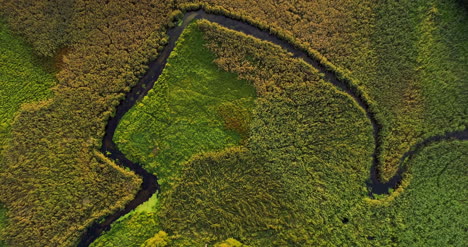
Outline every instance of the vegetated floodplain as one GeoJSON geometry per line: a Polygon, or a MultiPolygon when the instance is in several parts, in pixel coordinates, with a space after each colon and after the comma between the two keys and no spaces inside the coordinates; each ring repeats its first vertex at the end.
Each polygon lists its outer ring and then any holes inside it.
{"type": "MultiPolygon", "coordinates": [[[[255,88],[250,81],[238,79],[236,74],[221,70],[213,61],[216,57],[206,46],[203,34],[195,24],[190,24],[182,34],[169,58],[163,73],[145,98],[128,111],[119,124],[114,138],[120,149],[132,160],[143,164],[145,168],[157,175],[163,192],[170,190],[172,182],[179,174],[183,163],[194,155],[209,151],[219,151],[226,148],[241,145],[245,142],[249,132],[249,125],[256,96],[255,88]]],[[[158,232],[159,226],[157,215],[158,199],[156,195],[147,202],[114,224],[111,230],[93,243],[93,246],[107,246],[113,243],[128,246],[138,246],[158,232]]]]}
{"type": "MultiPolygon", "coordinates": [[[[50,55],[63,44],[75,43],[59,77],[61,87],[51,105],[20,115],[12,140],[16,140],[9,152],[11,158],[5,167],[11,175],[0,180],[3,197],[16,206],[9,211],[12,223],[8,228],[9,241],[21,245],[36,246],[73,245],[84,225],[125,201],[119,199],[131,195],[139,184],[129,175],[112,179],[115,175],[113,165],[96,161],[93,151],[99,146],[106,120],[119,98],[144,70],[144,63],[158,52],[160,41],[164,40],[163,24],[174,6],[172,1],[85,1],[78,1],[64,6],[62,1],[36,0],[37,4],[8,0],[0,6],[1,15],[7,16],[12,27],[33,42],[37,52],[50,55]],[[24,224],[24,218],[32,219],[29,224],[24,224]],[[53,166],[56,171],[44,173],[53,166]],[[57,173],[67,175],[58,179],[57,173]],[[23,184],[41,185],[27,187],[23,184]]],[[[279,1],[270,0],[248,1],[231,1],[209,0],[210,5],[226,7],[219,12],[237,15],[289,36],[293,42],[318,51],[347,76],[353,79],[371,98],[385,130],[381,136],[385,151],[381,152],[381,158],[387,166],[382,168],[384,177],[391,176],[399,162],[398,157],[415,142],[427,136],[466,125],[468,100],[464,94],[467,83],[467,23],[465,1],[417,0],[385,1],[279,1]]],[[[420,237],[423,244],[428,231],[420,224],[414,229],[409,228],[402,234],[405,225],[414,226],[397,214],[385,208],[395,205],[381,200],[371,204],[358,203],[344,216],[335,213],[336,218],[323,217],[323,221],[343,223],[334,225],[326,224],[317,231],[317,239],[333,232],[346,244],[386,246],[404,243],[405,235],[415,239],[420,237]]],[[[444,234],[436,246],[461,245],[466,241],[466,233],[444,221],[455,234],[444,234]],[[450,241],[443,236],[453,236],[450,241]]],[[[447,153],[459,148],[449,146],[436,162],[426,161],[437,167],[445,166],[447,153]]],[[[420,222],[438,222],[425,211],[416,219],[420,222]]],[[[321,191],[333,188],[333,182],[316,184],[321,191]]],[[[158,232],[147,244],[168,237],[158,232]]],[[[416,200],[409,212],[417,210],[425,202],[416,200]]],[[[245,149],[235,150],[233,157],[244,156],[245,149]]],[[[327,196],[316,200],[328,206],[327,196]]],[[[220,229],[217,224],[210,223],[208,229],[220,229]]],[[[438,190],[429,188],[425,193],[429,195],[438,190]]],[[[417,181],[416,169],[410,182],[417,181]]],[[[438,236],[440,228],[433,230],[433,236],[438,236]]],[[[209,1],[186,0],[205,4],[209,1]]],[[[334,237],[332,243],[341,244],[334,237]]],[[[466,155],[455,157],[465,160],[466,155]]],[[[275,233],[281,230],[269,228],[275,233]]],[[[212,163],[223,159],[217,157],[212,163]]],[[[347,174],[340,179],[349,179],[347,174]]],[[[331,243],[325,238],[324,244],[331,243]]]]}
{"type": "Polygon", "coordinates": [[[403,228],[399,237],[400,246],[462,246],[466,244],[468,239],[467,229],[468,225],[468,207],[467,203],[468,195],[468,176],[467,172],[468,156],[468,141],[446,141],[428,146],[407,163],[410,168],[408,180],[409,184],[403,195],[395,200],[395,205],[391,213],[399,214],[403,228]]]}
{"type": "Polygon", "coordinates": [[[399,165],[401,156],[415,144],[430,136],[442,134],[447,131],[462,130],[468,123],[468,98],[465,93],[468,86],[468,23],[467,13],[464,1],[420,0],[380,1],[367,0],[337,1],[322,0],[308,1],[290,1],[260,0],[256,1],[192,0],[180,0],[181,6],[199,6],[232,16],[273,31],[313,54],[317,54],[331,63],[331,67],[355,84],[366,95],[373,111],[382,128],[380,135],[379,165],[380,177],[386,180],[393,176],[399,165]]]}
{"type": "Polygon", "coordinates": [[[372,127],[364,112],[350,96],[334,87],[331,83],[324,81],[316,69],[271,43],[259,40],[206,21],[200,21],[199,26],[204,31],[208,46],[216,55],[216,63],[225,70],[236,73],[242,78],[252,81],[259,96],[250,127],[250,135],[244,147],[227,149],[222,152],[211,152],[195,157],[187,163],[174,189],[161,198],[161,228],[174,237],[174,246],[202,246],[206,243],[212,244],[232,238],[250,246],[262,246],[317,245],[331,243],[345,243],[346,237],[339,230],[343,225],[342,220],[368,194],[364,183],[368,178],[373,146],[372,127]]]}
{"type": "MultiPolygon", "coordinates": [[[[16,113],[22,104],[46,99],[52,95],[49,89],[57,83],[54,76],[45,70],[43,62],[33,54],[32,48],[28,45],[20,38],[12,34],[4,22],[0,19],[0,116],[0,167],[4,167],[2,153],[4,146],[8,143],[10,138],[11,124],[16,113]]],[[[0,246],[4,245],[2,234],[6,225],[6,208],[0,204],[0,246]]]]}
{"type": "MultiPolygon", "coordinates": [[[[342,217],[368,194],[364,183],[368,176],[373,146],[371,125],[365,114],[349,96],[323,80],[316,70],[299,59],[294,58],[279,47],[205,22],[199,21],[205,40],[203,44],[210,48],[207,52],[217,54],[208,61],[214,60],[219,68],[237,73],[240,78],[249,80],[255,87],[258,96],[248,129],[247,139],[243,141],[241,133],[238,137],[245,147],[234,146],[220,151],[207,152],[192,157],[183,167],[182,171],[174,174],[172,186],[164,186],[170,190],[163,191],[153,213],[134,214],[115,224],[112,230],[95,242],[96,247],[112,243],[124,243],[137,246],[145,241],[144,236],[154,239],[169,239],[176,246],[202,246],[206,243],[235,242],[234,238],[249,245],[260,246],[267,244],[288,245],[293,242],[303,244],[341,240],[340,234],[335,234],[329,229],[342,228],[342,217]],[[167,232],[167,236],[160,230],[167,232]]],[[[183,35],[184,42],[198,36],[193,27],[183,35]]],[[[185,54],[179,49],[169,61],[168,72],[176,67],[171,59],[185,54]]],[[[158,100],[151,105],[142,100],[142,107],[160,109],[158,100]]],[[[231,110],[230,116],[236,116],[236,111],[231,110]]],[[[158,174],[160,180],[165,178],[158,174]]]]}

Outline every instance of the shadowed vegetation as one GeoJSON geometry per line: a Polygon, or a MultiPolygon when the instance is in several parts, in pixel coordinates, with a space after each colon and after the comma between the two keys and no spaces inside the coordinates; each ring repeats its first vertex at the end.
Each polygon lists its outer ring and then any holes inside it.
{"type": "Polygon", "coordinates": [[[6,213],[6,208],[2,205],[0,203],[0,245],[1,247],[6,246],[4,239],[2,235],[2,231],[3,233],[5,226],[6,228],[7,220],[6,213]]]}
{"type": "Polygon", "coordinates": [[[4,22],[0,21],[0,118],[0,154],[7,142],[10,136],[11,125],[15,114],[23,103],[43,100],[53,95],[49,88],[56,84],[54,76],[45,71],[41,60],[34,55],[32,49],[22,40],[10,32],[4,22]]]}
{"type": "Polygon", "coordinates": [[[406,246],[412,246],[416,244],[420,246],[463,246],[468,238],[466,230],[468,226],[468,208],[467,204],[468,196],[468,174],[466,168],[468,161],[468,142],[453,141],[436,144],[427,147],[409,162],[410,169],[407,181],[409,185],[402,196],[395,201],[396,206],[390,212],[401,216],[403,228],[399,237],[399,244],[406,246]]]}

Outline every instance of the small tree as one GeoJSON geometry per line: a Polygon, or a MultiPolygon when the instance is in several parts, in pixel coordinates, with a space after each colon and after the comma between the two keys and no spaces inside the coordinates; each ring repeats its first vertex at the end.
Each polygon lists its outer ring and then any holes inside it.
{"type": "Polygon", "coordinates": [[[170,242],[170,239],[167,233],[163,231],[160,231],[157,233],[151,238],[145,241],[141,246],[142,247],[163,247],[167,246],[170,242]]]}
{"type": "Polygon", "coordinates": [[[224,241],[216,244],[215,243],[215,247],[248,247],[248,246],[243,244],[235,239],[231,238],[229,238],[224,241]]]}

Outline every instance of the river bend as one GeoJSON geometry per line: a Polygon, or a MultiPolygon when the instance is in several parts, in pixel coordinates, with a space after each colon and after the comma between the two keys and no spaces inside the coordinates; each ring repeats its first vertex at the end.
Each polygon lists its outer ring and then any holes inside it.
{"type": "MultiPolygon", "coordinates": [[[[156,176],[146,171],[140,164],[134,163],[125,157],[113,141],[113,137],[118,124],[125,113],[147,94],[162,73],[168,58],[181,34],[191,21],[197,19],[204,19],[221,25],[225,27],[278,45],[289,52],[295,57],[302,59],[325,75],[325,81],[329,82],[352,97],[365,112],[373,127],[373,135],[375,144],[370,175],[367,185],[370,195],[388,193],[389,188],[394,188],[398,186],[406,169],[402,165],[393,177],[386,183],[379,182],[377,171],[379,143],[379,135],[381,127],[378,123],[367,102],[347,84],[339,80],[335,73],[326,69],[324,65],[320,64],[317,60],[310,57],[307,52],[302,50],[270,33],[250,24],[221,15],[209,14],[202,10],[185,12],[181,25],[169,29],[167,33],[169,37],[168,43],[160,53],[156,60],[152,61],[147,72],[127,94],[125,98],[117,107],[115,115],[110,118],[106,127],[101,152],[120,165],[127,167],[143,178],[143,183],[133,200],[129,201],[123,209],[109,215],[99,222],[93,223],[82,236],[78,246],[88,246],[105,231],[109,230],[112,223],[122,216],[128,213],[149,199],[159,188],[156,176]]],[[[421,149],[431,143],[451,139],[468,140],[468,129],[453,132],[431,137],[415,145],[401,157],[401,163],[415,154],[421,149]]]]}

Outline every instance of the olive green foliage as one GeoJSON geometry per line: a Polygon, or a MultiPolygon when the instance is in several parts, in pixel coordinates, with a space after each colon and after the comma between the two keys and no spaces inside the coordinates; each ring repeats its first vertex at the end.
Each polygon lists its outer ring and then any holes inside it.
{"type": "MultiPolygon", "coordinates": [[[[204,27],[208,33],[206,39],[211,49],[218,53],[216,61],[220,67],[238,72],[241,77],[252,81],[262,99],[257,100],[256,110],[251,118],[255,127],[249,131],[251,138],[245,142],[251,149],[232,148],[219,153],[212,152],[195,157],[187,165],[180,177],[176,179],[174,192],[165,190],[161,196],[163,212],[161,212],[163,222],[161,227],[158,218],[149,213],[143,214],[135,213],[114,225],[112,230],[96,242],[96,246],[110,246],[122,243],[135,245],[142,242],[142,237],[160,229],[168,230],[175,239],[174,245],[200,245],[207,242],[215,243],[231,237],[250,242],[266,244],[273,240],[278,244],[293,242],[309,243],[313,238],[305,232],[314,233],[323,220],[312,212],[317,212],[316,203],[326,197],[329,204],[323,208],[334,208],[340,195],[350,199],[342,201],[343,208],[350,207],[357,199],[352,193],[343,195],[341,191],[348,186],[363,197],[366,193],[364,182],[367,177],[372,143],[370,125],[364,114],[349,97],[321,79],[314,69],[297,59],[292,58],[278,47],[203,23],[204,27]],[[252,64],[243,63],[244,68],[235,64],[248,57],[252,64]],[[348,181],[341,180],[349,175],[352,179],[348,181]],[[298,151],[301,146],[307,147],[302,151],[298,151]],[[226,44],[216,48],[214,44],[226,44]],[[347,154],[354,158],[348,161],[347,154]],[[221,51],[230,53],[220,55],[221,51]],[[342,144],[349,137],[353,138],[342,144]],[[313,171],[320,171],[315,176],[313,171]],[[307,181],[314,181],[309,186],[307,181]],[[334,148],[326,147],[331,144],[334,148]]],[[[332,220],[331,225],[342,225],[340,219],[335,216],[338,212],[331,210],[328,215],[332,220]]],[[[160,109],[158,100],[147,103],[143,101],[145,109],[160,109]]],[[[223,104],[235,114],[225,116],[244,115],[228,102],[223,104]]],[[[175,70],[180,66],[193,63],[174,64],[171,57],[167,71],[175,70]]],[[[183,42],[193,39],[185,33],[183,42]]],[[[186,55],[178,50],[176,57],[186,55]]],[[[132,129],[139,132],[142,127],[132,129]]],[[[155,207],[154,214],[160,210],[155,207]]],[[[195,46],[189,46],[193,51],[195,46]]]]}
{"type": "Polygon", "coordinates": [[[167,184],[180,168],[180,164],[195,154],[213,150],[220,150],[226,147],[238,145],[241,139],[240,133],[245,136],[248,131],[248,122],[255,95],[255,91],[251,83],[244,80],[238,80],[235,74],[222,71],[212,62],[216,57],[204,46],[202,35],[195,25],[189,25],[179,40],[177,46],[171,54],[165,69],[153,88],[144,99],[129,111],[120,122],[114,138],[120,149],[124,153],[135,162],[142,163],[146,169],[156,174],[163,191],[168,189],[167,184]]]}
{"type": "Polygon", "coordinates": [[[468,237],[466,230],[468,226],[468,207],[466,203],[468,196],[468,176],[466,166],[468,162],[468,142],[445,142],[427,147],[412,160],[408,162],[410,167],[408,180],[410,184],[403,195],[395,200],[396,205],[392,212],[400,215],[404,226],[399,237],[399,241],[402,246],[451,246],[462,246],[466,244],[468,237]]]}
{"type": "MultiPolygon", "coordinates": [[[[51,96],[52,94],[49,88],[56,84],[55,78],[43,68],[43,61],[34,55],[30,46],[20,38],[12,34],[5,23],[0,20],[0,114],[0,166],[3,166],[3,159],[1,155],[3,148],[9,141],[10,137],[11,125],[16,112],[20,108],[21,104],[45,99],[51,96]]],[[[3,233],[6,226],[6,208],[0,205],[0,246],[3,246],[3,233]]]]}
{"type": "Polygon", "coordinates": [[[376,67],[370,70],[365,82],[365,86],[371,95],[375,95],[375,99],[379,107],[380,121],[384,128],[381,134],[382,143],[380,155],[382,163],[383,178],[389,178],[396,169],[404,152],[415,143],[427,137],[438,134],[442,134],[446,131],[465,128],[468,124],[468,98],[465,93],[468,86],[468,49],[468,19],[465,11],[461,10],[455,1],[421,0],[419,1],[388,1],[376,7],[376,29],[371,37],[376,56],[376,67]]]}
{"type": "Polygon", "coordinates": [[[155,234],[152,238],[148,239],[145,243],[140,246],[142,247],[161,247],[168,246],[168,245],[170,242],[170,240],[167,233],[163,231],[159,231],[159,232],[155,234]]]}
{"type": "Polygon", "coordinates": [[[384,246],[425,244],[442,246],[453,244],[459,247],[466,235],[461,227],[466,223],[461,216],[466,214],[466,207],[454,200],[449,207],[449,217],[444,217],[446,196],[461,190],[451,185],[444,189],[440,189],[440,184],[466,184],[466,177],[435,179],[430,173],[441,174],[446,160],[458,162],[453,171],[460,171],[467,158],[464,145],[440,148],[442,144],[431,147],[406,162],[410,169],[404,183],[404,189],[399,196],[372,200],[368,199],[364,183],[368,176],[372,143],[370,127],[363,113],[350,98],[319,78],[313,69],[297,59],[290,58],[277,47],[204,22],[200,22],[210,48],[217,56],[216,63],[221,67],[253,82],[259,94],[254,112],[245,148],[234,147],[220,152],[209,152],[194,157],[186,164],[173,190],[163,193],[154,213],[160,215],[161,223],[156,215],[151,226],[147,214],[131,218],[139,220],[125,221],[125,229],[139,229],[132,232],[143,232],[149,228],[156,232],[162,229],[171,235],[175,246],[202,246],[206,243],[228,244],[219,241],[233,237],[253,246],[263,246],[348,244],[384,246]],[[270,71],[278,71],[283,76],[277,76],[270,71]],[[438,231],[445,224],[447,231],[438,231]]]}
{"type": "Polygon", "coordinates": [[[338,90],[330,83],[324,81],[314,68],[284,52],[280,47],[226,29],[206,21],[200,21],[208,46],[217,56],[215,61],[221,68],[238,74],[240,78],[251,80],[255,86],[259,95],[250,126],[250,134],[245,148],[232,148],[219,153],[207,153],[196,157],[186,164],[174,190],[161,196],[161,227],[170,234],[176,236],[175,245],[184,246],[189,240],[200,246],[207,242],[213,244],[229,238],[235,238],[248,245],[259,246],[300,244],[304,245],[321,244],[339,241],[342,237],[331,230],[342,226],[341,218],[366,196],[365,180],[367,179],[372,149],[372,137],[370,124],[364,113],[348,95],[338,90]]]}
{"type": "Polygon", "coordinates": [[[0,21],[0,114],[0,152],[7,143],[11,128],[11,126],[15,112],[20,108],[21,104],[45,99],[53,95],[49,89],[55,84],[55,78],[43,68],[42,60],[34,56],[32,49],[20,38],[12,34],[4,22],[0,21]]]}
{"type": "Polygon", "coordinates": [[[2,234],[7,223],[6,210],[6,209],[1,203],[0,205],[0,246],[2,247],[6,246],[5,242],[4,241],[3,234],[2,234]]]}
{"type": "Polygon", "coordinates": [[[308,70],[295,70],[295,65],[302,69],[303,63],[290,61],[273,47],[266,48],[267,44],[240,36],[217,26],[202,22],[210,48],[218,55],[217,63],[222,67],[239,73],[240,77],[249,76],[254,82],[258,92],[266,92],[258,101],[252,119],[250,134],[246,149],[232,149],[219,153],[208,153],[193,159],[187,164],[177,186],[169,196],[162,197],[161,224],[163,229],[176,237],[175,245],[183,246],[189,243],[213,243],[232,236],[251,246],[277,246],[347,244],[382,246],[462,246],[467,237],[465,230],[467,208],[465,204],[468,181],[464,168],[468,160],[467,142],[442,143],[430,146],[403,164],[409,167],[399,195],[373,200],[367,198],[364,181],[368,176],[369,153],[370,130],[365,131],[367,122],[359,119],[365,116],[353,106],[352,100],[335,91],[324,82],[311,83],[300,76],[308,70]],[[266,77],[264,71],[277,71],[274,66],[281,68],[282,77],[266,77]],[[261,180],[265,174],[268,180],[261,180]],[[325,93],[320,90],[331,90],[325,93]]]}
{"type": "Polygon", "coordinates": [[[14,28],[18,32],[23,35],[26,39],[34,48],[37,53],[44,56],[53,56],[58,49],[70,43],[71,37],[69,33],[69,26],[72,19],[73,11],[73,5],[74,1],[64,1],[60,0],[44,1],[10,0],[0,0],[0,15],[3,15],[14,28]]]}
{"type": "Polygon", "coordinates": [[[207,153],[196,157],[188,164],[173,193],[168,197],[162,197],[162,225],[164,230],[169,230],[171,234],[179,235],[183,238],[175,242],[175,246],[184,246],[188,242],[198,246],[204,243],[217,242],[230,236],[241,237],[250,236],[261,233],[261,235],[268,234],[268,225],[275,227],[278,221],[285,222],[279,216],[289,210],[278,195],[285,192],[278,182],[279,177],[265,166],[263,160],[257,160],[245,149],[235,147],[220,153],[207,153]]]}
{"type": "Polygon", "coordinates": [[[220,243],[215,244],[214,246],[217,247],[247,247],[247,245],[244,245],[240,242],[232,238],[229,238],[224,241],[220,243]]]}
{"type": "Polygon", "coordinates": [[[413,145],[428,136],[443,133],[450,130],[463,129],[468,123],[468,98],[464,92],[468,86],[468,49],[468,21],[466,8],[462,9],[457,1],[428,0],[376,1],[371,0],[359,1],[339,0],[330,2],[329,0],[305,1],[279,1],[269,0],[247,1],[199,0],[183,0],[179,2],[181,7],[191,9],[202,7],[210,11],[234,17],[253,24],[269,31],[285,39],[308,52],[348,82],[369,104],[382,128],[379,138],[379,164],[381,177],[385,180],[391,177],[399,166],[399,158],[413,145]]]}
{"type": "MultiPolygon", "coordinates": [[[[260,0],[256,1],[192,0],[163,1],[143,0],[139,1],[99,0],[52,1],[0,0],[0,15],[41,54],[51,56],[64,45],[70,47],[59,60],[62,64],[54,97],[45,102],[22,106],[11,125],[11,143],[7,141],[0,171],[0,200],[8,209],[8,225],[3,232],[11,246],[70,246],[75,244],[80,233],[95,220],[120,207],[133,196],[139,181],[96,153],[107,120],[117,103],[147,68],[143,64],[155,56],[165,40],[164,31],[168,20],[180,14],[172,8],[190,3],[244,20],[269,30],[307,51],[348,81],[367,100],[382,126],[379,157],[383,179],[390,177],[398,166],[401,155],[413,144],[430,135],[467,126],[467,23],[465,1],[448,0],[354,1],[345,0],[287,1],[260,0]]],[[[254,51],[265,58],[258,65],[250,56],[231,54],[243,49],[244,43],[232,46],[229,60],[218,60],[218,65],[255,83],[257,91],[262,97],[251,119],[249,135],[239,133],[238,140],[248,146],[227,157],[242,157],[244,161],[258,160],[274,179],[267,184],[280,183],[282,194],[262,189],[260,197],[251,199],[257,202],[274,194],[273,207],[264,215],[284,207],[293,207],[281,213],[273,224],[263,225],[273,219],[268,217],[246,225],[245,232],[233,233],[242,226],[217,224],[231,220],[236,224],[243,219],[225,214],[215,222],[195,222],[219,211],[220,200],[207,193],[214,206],[201,215],[198,206],[189,211],[168,213],[170,206],[183,208],[182,202],[189,203],[207,198],[195,192],[177,202],[178,195],[186,195],[180,184],[164,203],[165,229],[152,229],[144,237],[149,239],[160,230],[164,230],[181,245],[185,241],[203,246],[206,238],[213,244],[233,237],[244,243],[256,242],[265,245],[321,244],[374,246],[409,245],[462,246],[466,242],[465,199],[448,200],[461,191],[457,186],[466,186],[466,179],[455,176],[462,175],[466,164],[466,144],[443,144],[430,147],[433,159],[427,160],[428,151],[424,150],[407,164],[415,167],[400,193],[378,201],[362,200],[365,195],[363,181],[367,176],[372,144],[368,123],[364,124],[364,116],[349,98],[330,88],[317,95],[303,88],[294,93],[294,86],[274,87],[280,79],[296,81],[295,76],[309,70],[305,69],[292,75],[284,72],[298,66],[272,59],[272,52],[254,51]],[[311,103],[319,109],[311,116],[306,105],[294,104],[306,98],[300,92],[313,95],[321,102],[311,103]],[[445,181],[439,183],[428,177],[418,177],[418,172],[432,171],[445,181]],[[249,65],[274,69],[257,74],[249,65]],[[301,141],[302,133],[314,136],[313,144],[307,145],[310,140],[301,141]],[[305,115],[317,122],[299,125],[305,115]],[[188,219],[194,228],[189,229],[181,223],[188,219]],[[450,167],[456,168],[454,176],[447,177],[450,167]],[[427,179],[420,187],[411,185],[427,179]]],[[[226,111],[235,110],[235,115],[243,116],[245,111],[229,105],[216,109],[225,128],[234,132],[245,130],[245,123],[232,121],[226,111]]],[[[180,179],[188,179],[199,158],[221,155],[205,154],[187,165],[187,174],[181,174],[180,179]]],[[[217,174],[207,182],[232,183],[227,174],[217,174]]],[[[261,210],[261,205],[253,203],[238,210],[261,210]]],[[[237,182],[233,188],[251,193],[255,188],[241,188],[237,182]]],[[[220,188],[221,184],[206,184],[203,188],[220,188]]],[[[159,224],[150,217],[147,225],[159,224]]],[[[229,193],[223,192],[223,200],[230,199],[229,193]]],[[[192,184],[206,178],[191,178],[192,184]]]]}
{"type": "MultiPolygon", "coordinates": [[[[153,88],[143,100],[132,108],[124,117],[120,123],[116,132],[115,139],[122,151],[130,158],[141,163],[149,170],[155,173],[162,188],[163,194],[171,189],[168,182],[178,176],[182,164],[195,154],[210,151],[214,151],[238,145],[247,134],[256,91],[250,82],[237,79],[237,75],[220,70],[213,62],[215,56],[205,45],[202,33],[195,24],[190,24],[184,31],[170,57],[162,74],[153,88]]],[[[158,198],[154,195],[149,201],[141,205],[123,219],[113,224],[112,229],[94,242],[92,246],[138,246],[160,229],[157,214],[160,204],[152,202],[158,198]]]]}
{"type": "Polygon", "coordinates": [[[359,208],[360,212],[356,210],[348,225],[349,231],[348,235],[356,234],[362,234],[373,239],[369,243],[375,246],[465,246],[468,238],[466,230],[468,223],[466,216],[468,212],[466,201],[468,197],[468,176],[466,172],[466,165],[468,161],[468,141],[448,141],[430,145],[405,162],[409,169],[404,180],[407,185],[402,193],[391,202],[370,200],[359,208]]]}
{"type": "Polygon", "coordinates": [[[142,180],[95,152],[100,146],[106,123],[119,101],[145,70],[145,64],[156,55],[166,40],[164,32],[171,10],[171,3],[146,1],[90,1],[86,0],[68,1],[14,1],[2,0],[0,6],[1,16],[5,16],[12,29],[25,36],[26,40],[33,41],[37,53],[48,55],[69,41],[54,41],[56,34],[61,35],[62,26],[58,27],[53,23],[67,23],[70,37],[63,37],[74,42],[60,59],[61,69],[56,75],[58,82],[53,95],[49,100],[23,106],[11,125],[11,138],[3,152],[3,163],[0,169],[0,200],[8,210],[8,225],[3,233],[9,246],[74,246],[87,227],[100,218],[124,207],[125,203],[132,199],[142,180]],[[70,3],[73,7],[72,15],[58,14],[67,9],[70,3]],[[47,32],[41,32],[42,27],[51,29],[47,32]]]}

